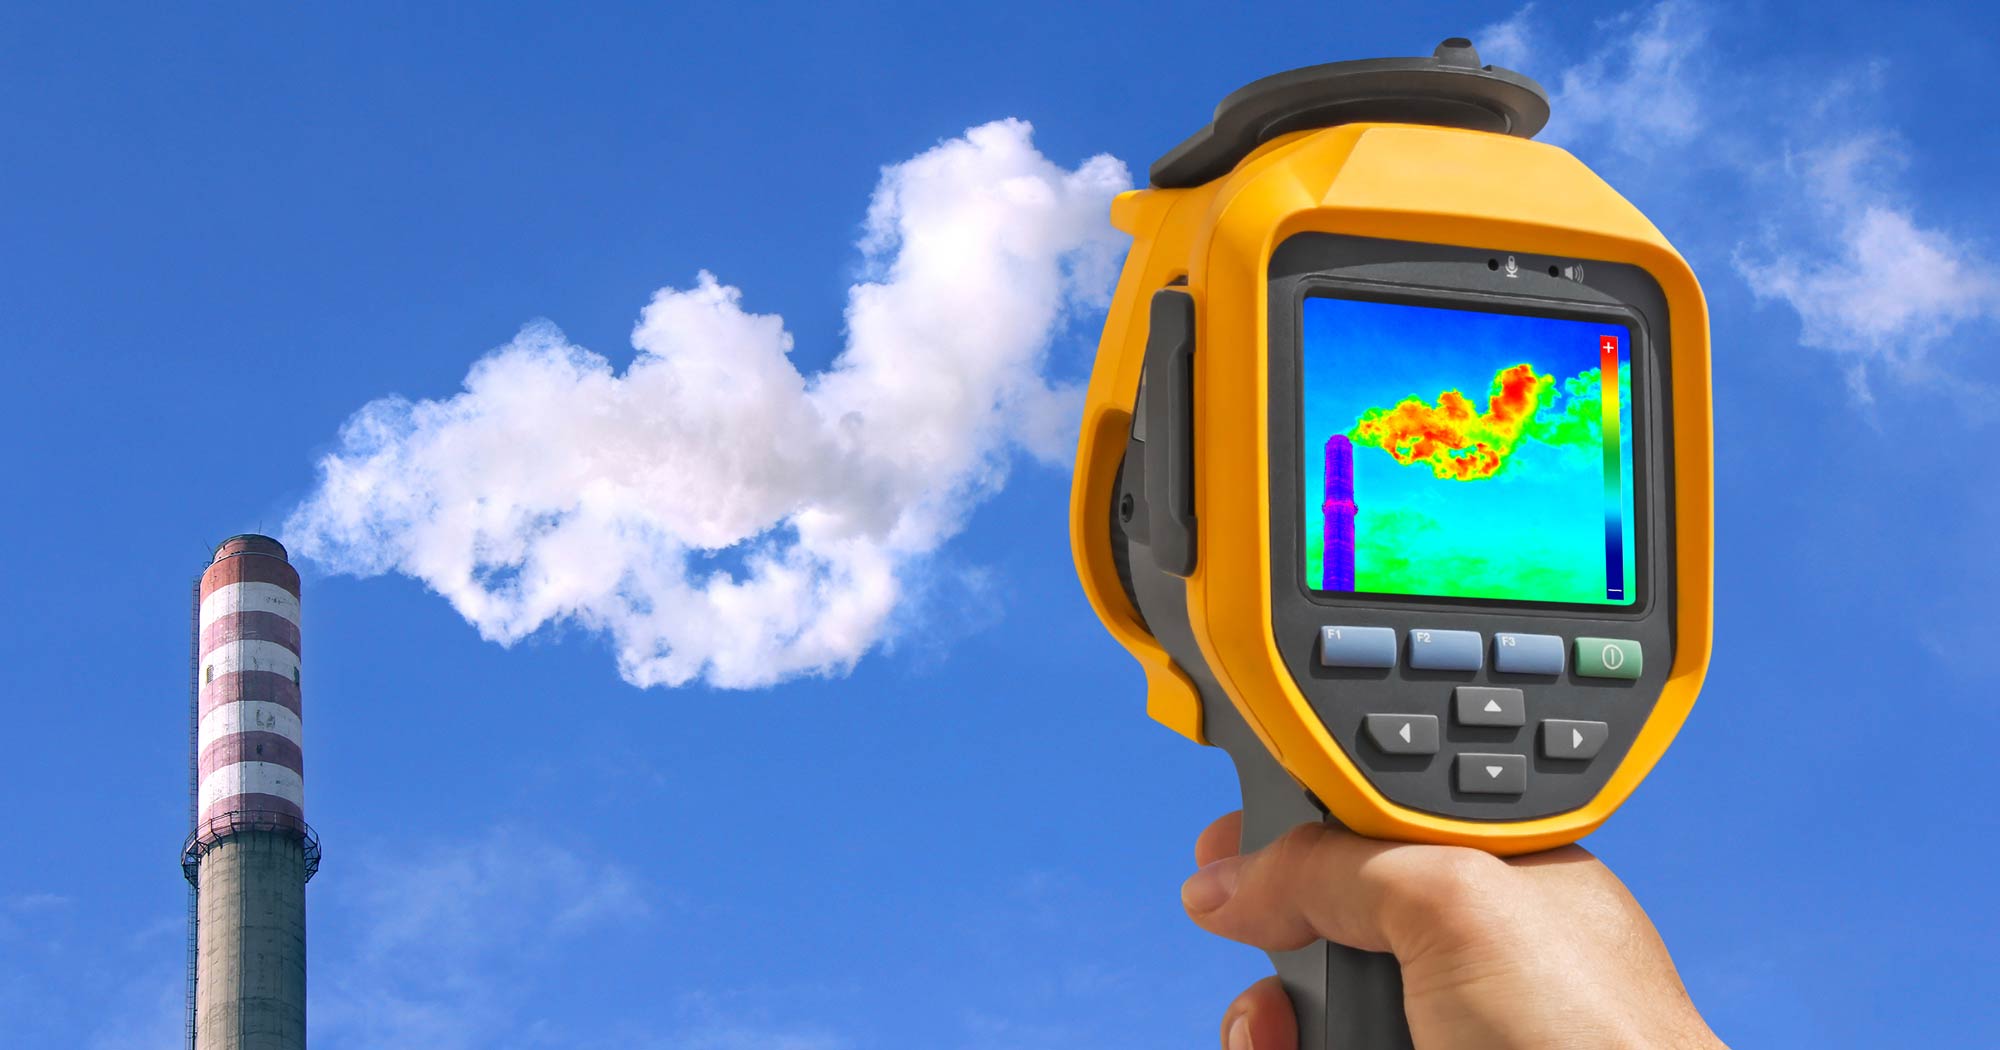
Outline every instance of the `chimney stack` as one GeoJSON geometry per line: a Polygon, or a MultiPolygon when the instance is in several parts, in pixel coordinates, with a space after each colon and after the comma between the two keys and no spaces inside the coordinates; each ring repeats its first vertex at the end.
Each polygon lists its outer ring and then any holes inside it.
{"type": "Polygon", "coordinates": [[[304,886],[319,866],[319,842],[305,821],[302,761],[299,578],[280,543],[269,537],[239,534],[218,546],[197,587],[193,707],[192,828],[182,851],[182,870],[195,890],[191,905],[188,1039],[190,1050],[304,1050],[306,978],[304,886]]]}

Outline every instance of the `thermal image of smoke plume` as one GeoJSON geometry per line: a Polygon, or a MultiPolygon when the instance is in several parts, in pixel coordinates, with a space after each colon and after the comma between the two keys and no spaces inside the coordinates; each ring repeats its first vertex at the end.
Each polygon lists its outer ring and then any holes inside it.
{"type": "Polygon", "coordinates": [[[1490,478],[1499,471],[1534,420],[1539,409],[1553,400],[1556,378],[1537,374],[1531,365],[1524,363],[1504,367],[1494,376],[1485,412],[1477,411],[1471,401],[1458,390],[1445,390],[1434,405],[1412,396],[1389,409],[1372,408],[1363,413],[1350,435],[1355,444],[1383,449],[1403,465],[1427,463],[1438,478],[1466,481],[1490,478]]]}

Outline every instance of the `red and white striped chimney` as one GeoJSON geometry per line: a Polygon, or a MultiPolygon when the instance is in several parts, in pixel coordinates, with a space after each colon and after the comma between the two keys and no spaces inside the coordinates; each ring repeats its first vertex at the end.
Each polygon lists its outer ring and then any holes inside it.
{"type": "Polygon", "coordinates": [[[305,884],[319,867],[319,842],[305,821],[301,725],[299,577],[278,540],[242,534],[218,546],[198,586],[194,708],[195,824],[182,849],[181,868],[193,886],[187,1034],[189,1050],[304,1050],[306,1034],[305,884]]]}
{"type": "Polygon", "coordinates": [[[280,543],[265,536],[235,536],[219,546],[200,583],[200,600],[197,842],[226,835],[231,829],[248,825],[305,832],[301,719],[299,578],[280,543]]]}

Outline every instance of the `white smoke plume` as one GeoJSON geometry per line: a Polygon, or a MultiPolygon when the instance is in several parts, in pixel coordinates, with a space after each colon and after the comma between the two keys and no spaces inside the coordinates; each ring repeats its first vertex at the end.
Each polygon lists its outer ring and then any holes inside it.
{"type": "Polygon", "coordinates": [[[1107,223],[1110,198],[1131,183],[1124,165],[1101,154],[1068,171],[1037,152],[1028,123],[1008,119],[974,128],[882,173],[859,244],[869,278],[849,289],[846,346],[824,372],[803,376],[788,357],[793,345],[780,317],[745,312],[741,292],[702,272],[692,288],[657,291],[632,332],[637,356],[623,372],[542,321],[472,365],[462,392],[440,400],[377,399],[357,411],[319,467],[320,484],[285,524],[287,546],[335,571],[364,575],[399,572],[426,582],[489,639],[508,645],[553,622],[569,621],[610,636],[622,677],[636,685],[764,686],[796,675],[841,673],[889,635],[912,568],[958,531],[972,507],[1002,488],[1014,450],[1060,465],[1070,454],[1080,390],[1044,377],[1049,345],[1078,309],[1102,305],[1125,243],[1107,223]]]}

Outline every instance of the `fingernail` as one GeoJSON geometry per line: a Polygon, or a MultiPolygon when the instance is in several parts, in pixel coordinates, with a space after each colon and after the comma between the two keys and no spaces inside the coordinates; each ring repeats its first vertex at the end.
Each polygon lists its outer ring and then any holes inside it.
{"type": "Polygon", "coordinates": [[[1213,911],[1227,902],[1236,890],[1239,873],[1239,858],[1227,858],[1210,864],[1200,869],[1183,884],[1182,891],[1184,905],[1190,912],[1203,913],[1213,911]]]}
{"type": "Polygon", "coordinates": [[[1247,1012],[1238,1016],[1229,1026],[1226,1045],[1228,1050],[1253,1050],[1247,1012]]]}

